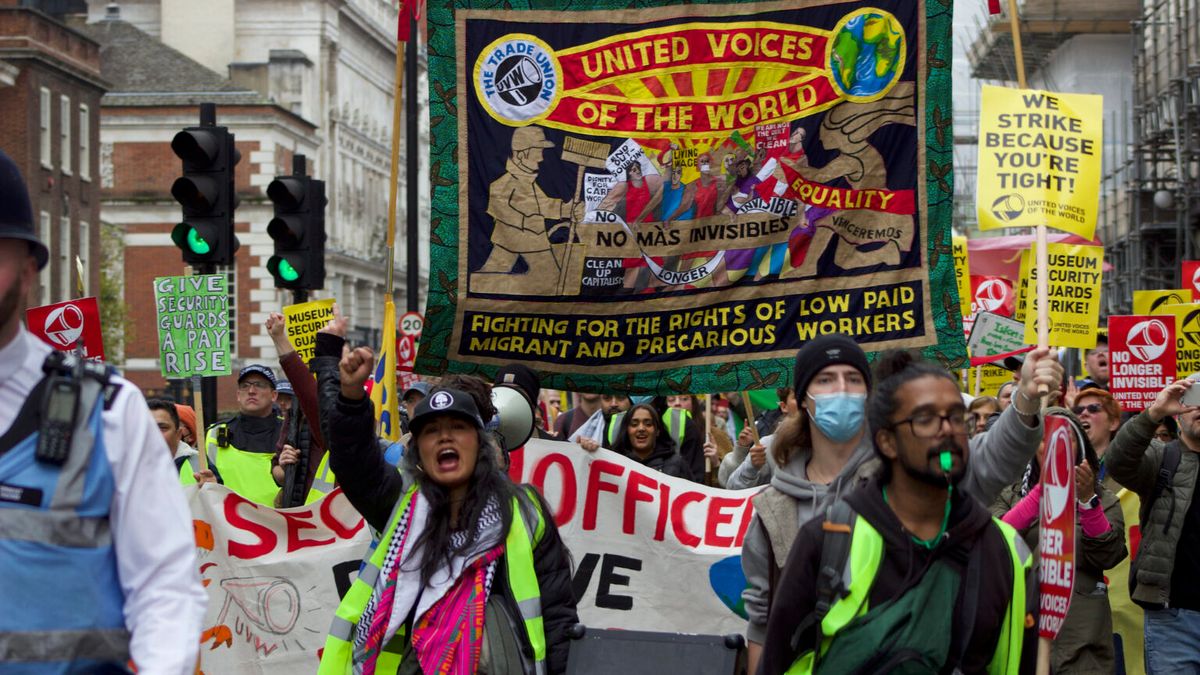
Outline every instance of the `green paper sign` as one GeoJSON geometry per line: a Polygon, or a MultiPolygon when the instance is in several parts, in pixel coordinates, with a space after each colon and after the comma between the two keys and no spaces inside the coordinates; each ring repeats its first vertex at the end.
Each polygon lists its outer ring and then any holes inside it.
{"type": "Polygon", "coordinates": [[[161,374],[168,379],[227,375],[231,373],[229,332],[229,297],[226,277],[222,275],[158,277],[154,282],[161,374]]]}

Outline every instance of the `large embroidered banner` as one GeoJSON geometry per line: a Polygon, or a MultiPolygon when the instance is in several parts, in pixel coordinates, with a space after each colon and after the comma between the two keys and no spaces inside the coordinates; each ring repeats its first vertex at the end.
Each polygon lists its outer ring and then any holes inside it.
{"type": "Polygon", "coordinates": [[[758,389],[786,383],[795,349],[816,335],[843,331],[867,348],[924,347],[949,366],[965,358],[950,239],[951,198],[950,11],[938,2],[899,0],[756,3],[716,2],[667,7],[627,0],[477,2],[429,7],[434,200],[428,324],[416,370],[492,373],[496,366],[519,360],[544,373],[544,384],[560,388],[652,392],[758,389]]]}

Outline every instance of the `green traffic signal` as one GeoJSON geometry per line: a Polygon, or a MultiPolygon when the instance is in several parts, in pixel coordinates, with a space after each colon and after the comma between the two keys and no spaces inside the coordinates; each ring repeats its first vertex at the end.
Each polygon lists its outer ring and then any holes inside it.
{"type": "Polygon", "coordinates": [[[278,265],[278,272],[280,277],[284,280],[289,282],[293,282],[299,279],[300,275],[290,262],[283,258],[278,265]]]}
{"type": "Polygon", "coordinates": [[[209,243],[200,235],[195,228],[189,228],[186,239],[189,250],[198,255],[208,255],[211,250],[209,243]]]}

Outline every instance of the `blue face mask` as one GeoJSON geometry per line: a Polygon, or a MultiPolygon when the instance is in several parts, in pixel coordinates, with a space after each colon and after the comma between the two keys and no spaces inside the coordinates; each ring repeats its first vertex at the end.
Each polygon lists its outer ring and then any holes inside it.
{"type": "Polygon", "coordinates": [[[808,395],[815,403],[816,413],[809,413],[810,417],[823,434],[832,441],[839,443],[848,441],[861,431],[863,426],[866,394],[838,392],[828,394],[808,395]]]}

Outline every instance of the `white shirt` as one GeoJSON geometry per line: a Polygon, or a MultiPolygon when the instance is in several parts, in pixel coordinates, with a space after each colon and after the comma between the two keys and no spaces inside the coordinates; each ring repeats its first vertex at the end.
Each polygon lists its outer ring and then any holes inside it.
{"type": "MultiPolygon", "coordinates": [[[[124,378],[113,378],[122,385],[109,410],[102,414],[105,449],[115,481],[110,517],[120,582],[125,596],[124,618],[131,635],[131,654],[140,675],[190,675],[194,674],[207,598],[198,576],[190,511],[182,493],[169,452],[140,391],[124,378]]],[[[41,365],[51,348],[22,327],[12,342],[0,348],[0,434],[10,429],[29,392],[42,377],[41,365]]],[[[5,605],[0,597],[0,611],[21,611],[5,605]]]]}

